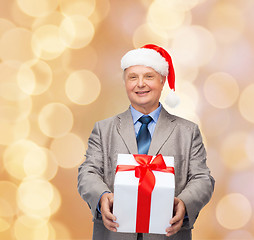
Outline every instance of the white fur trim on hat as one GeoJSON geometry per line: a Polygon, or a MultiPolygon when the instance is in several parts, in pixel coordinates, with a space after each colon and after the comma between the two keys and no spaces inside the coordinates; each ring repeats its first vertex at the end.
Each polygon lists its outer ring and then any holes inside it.
{"type": "Polygon", "coordinates": [[[141,65],[153,68],[153,69],[159,73],[163,76],[167,76],[168,74],[168,69],[169,67],[167,62],[164,57],[163,57],[156,51],[152,49],[140,48],[139,49],[135,49],[128,52],[122,57],[121,62],[121,68],[124,70],[131,66],[137,65],[141,65]]]}

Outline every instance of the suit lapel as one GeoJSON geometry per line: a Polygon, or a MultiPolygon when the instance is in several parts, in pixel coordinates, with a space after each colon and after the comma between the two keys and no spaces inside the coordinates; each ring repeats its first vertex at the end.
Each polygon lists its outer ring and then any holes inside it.
{"type": "Polygon", "coordinates": [[[159,151],[163,145],[170,136],[174,129],[176,125],[174,116],[170,114],[162,107],[160,115],[154,131],[150,147],[148,153],[148,155],[157,155],[159,151]]]}
{"type": "Polygon", "coordinates": [[[137,146],[135,133],[133,121],[130,109],[128,109],[128,110],[118,116],[119,121],[117,127],[117,129],[119,133],[126,145],[128,149],[131,154],[137,154],[138,152],[137,146]]]}
{"type": "MultiPolygon", "coordinates": [[[[176,125],[174,116],[170,114],[162,107],[160,115],[157,123],[155,129],[152,139],[150,147],[148,153],[148,155],[157,155],[159,151],[163,145],[170,136],[174,129],[176,125]]],[[[138,154],[135,132],[134,128],[133,121],[130,109],[129,109],[123,113],[118,115],[118,121],[117,128],[118,132],[122,138],[126,145],[128,149],[130,154],[138,154]]]]}

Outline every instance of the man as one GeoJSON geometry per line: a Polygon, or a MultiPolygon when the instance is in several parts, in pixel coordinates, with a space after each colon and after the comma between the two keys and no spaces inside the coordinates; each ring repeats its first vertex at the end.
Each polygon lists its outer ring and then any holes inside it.
{"type": "Polygon", "coordinates": [[[113,117],[96,123],[89,139],[86,159],[79,169],[78,184],[78,189],[81,196],[88,204],[91,209],[94,219],[93,240],[130,240],[142,239],[147,240],[180,239],[187,240],[191,239],[191,230],[201,209],[207,204],[211,197],[214,187],[214,181],[206,164],[206,154],[198,126],[191,122],[170,114],[162,106],[159,101],[164,84],[167,79],[170,87],[174,91],[175,76],[171,58],[167,51],[155,45],[149,44],[139,49],[131,50],[122,58],[121,66],[124,71],[124,78],[126,91],[131,104],[129,109],[125,112],[113,117]],[[113,187],[117,156],[119,153],[134,154],[140,154],[174,156],[175,174],[175,186],[174,215],[170,222],[171,226],[164,230],[166,235],[141,233],[117,233],[118,222],[112,212],[114,201],[113,187]],[[145,124],[141,119],[149,119],[145,124]],[[141,142],[141,134],[145,136],[141,142]]]}

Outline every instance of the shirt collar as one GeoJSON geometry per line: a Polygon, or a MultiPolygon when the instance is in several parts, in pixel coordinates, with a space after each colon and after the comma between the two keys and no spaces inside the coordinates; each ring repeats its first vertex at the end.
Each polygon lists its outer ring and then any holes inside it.
{"type": "MultiPolygon", "coordinates": [[[[138,119],[144,115],[144,114],[138,111],[130,105],[131,114],[132,114],[133,121],[134,125],[138,120],[138,119]]],[[[160,113],[161,109],[161,105],[159,102],[159,107],[155,110],[147,115],[151,116],[149,117],[153,117],[152,118],[155,123],[157,123],[160,113]]]]}

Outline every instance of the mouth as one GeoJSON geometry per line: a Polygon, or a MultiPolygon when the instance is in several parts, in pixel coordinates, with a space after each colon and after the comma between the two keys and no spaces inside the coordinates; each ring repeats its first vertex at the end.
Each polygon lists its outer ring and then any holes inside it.
{"type": "Polygon", "coordinates": [[[142,96],[147,94],[151,91],[138,91],[135,93],[139,96],[142,96]]]}

